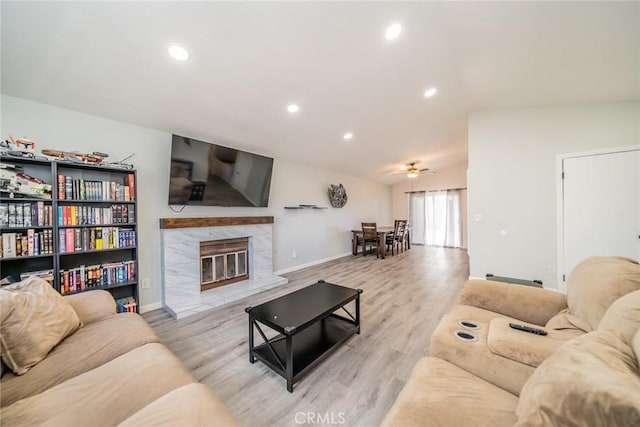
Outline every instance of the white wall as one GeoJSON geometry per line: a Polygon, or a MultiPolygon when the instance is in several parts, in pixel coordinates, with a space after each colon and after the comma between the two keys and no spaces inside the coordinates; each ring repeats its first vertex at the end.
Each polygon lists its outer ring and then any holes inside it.
{"type": "MultiPolygon", "coordinates": [[[[406,178],[402,181],[392,186],[392,210],[393,218],[398,219],[409,219],[409,195],[404,193],[411,191],[420,191],[441,190],[455,188],[463,188],[467,187],[467,164],[466,162],[439,169],[435,175],[421,175],[414,179],[406,178]]],[[[463,247],[467,247],[467,230],[468,226],[467,211],[467,201],[465,198],[461,203],[463,247]]]]}
{"type": "Polygon", "coordinates": [[[381,224],[391,224],[391,190],[389,186],[375,183],[358,178],[300,165],[276,158],[274,164],[269,208],[232,208],[188,206],[179,214],[168,208],[168,196],[171,134],[9,96],[1,95],[1,122],[0,133],[4,139],[9,135],[29,137],[37,142],[36,149],[51,148],[88,152],[99,151],[110,153],[111,159],[118,160],[135,152],[131,160],[138,172],[138,202],[140,278],[150,280],[151,289],[140,289],[141,306],[161,302],[159,217],[237,216],[274,215],[274,271],[283,270],[350,253],[350,229],[360,227],[360,221],[374,220],[381,224]],[[327,192],[329,184],[344,183],[350,200],[343,209],[289,211],[283,206],[306,204],[329,206],[327,192]],[[295,249],[297,258],[291,257],[295,249]]]}
{"type": "Polygon", "coordinates": [[[560,154],[631,145],[640,143],[640,103],[599,104],[501,111],[479,112],[471,115],[468,128],[469,166],[469,240],[470,274],[474,277],[483,277],[487,273],[527,279],[542,279],[545,287],[557,288],[556,272],[557,267],[556,192],[556,157],[560,154]]]}

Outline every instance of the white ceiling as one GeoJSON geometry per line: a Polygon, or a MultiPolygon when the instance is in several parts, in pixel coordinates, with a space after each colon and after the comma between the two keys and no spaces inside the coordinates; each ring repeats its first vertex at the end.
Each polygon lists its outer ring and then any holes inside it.
{"type": "Polygon", "coordinates": [[[234,146],[272,156],[387,183],[406,178],[387,176],[405,162],[420,160],[419,166],[439,169],[466,160],[467,118],[472,111],[487,109],[640,100],[640,3],[431,2],[427,3],[379,2],[252,3],[122,2],[87,3],[2,1],[2,92],[8,94],[152,128],[234,146]],[[180,43],[190,51],[191,58],[182,64],[168,57],[167,48],[171,42],[180,43]],[[383,38],[387,25],[399,21],[404,32],[392,43],[383,38]],[[301,110],[295,117],[284,110],[289,102],[299,103],[301,110]],[[431,100],[421,95],[430,85],[440,90],[431,100]],[[355,134],[349,142],[341,138],[348,130],[355,134]]]}

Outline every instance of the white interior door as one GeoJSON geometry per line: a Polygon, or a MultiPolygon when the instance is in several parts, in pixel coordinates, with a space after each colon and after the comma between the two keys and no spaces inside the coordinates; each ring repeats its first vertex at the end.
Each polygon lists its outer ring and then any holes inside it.
{"type": "Polygon", "coordinates": [[[563,159],[563,274],[567,277],[575,265],[585,258],[591,256],[614,255],[640,259],[640,150],[635,150],[563,159]]]}

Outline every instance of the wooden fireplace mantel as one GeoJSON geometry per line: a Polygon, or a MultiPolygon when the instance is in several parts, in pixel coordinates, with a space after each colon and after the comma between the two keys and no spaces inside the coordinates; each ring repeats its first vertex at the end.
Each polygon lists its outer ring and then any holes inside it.
{"type": "Polygon", "coordinates": [[[223,226],[243,225],[264,224],[273,224],[274,222],[273,216],[255,216],[251,217],[211,217],[189,218],[160,218],[160,229],[185,228],[200,227],[223,226]]]}

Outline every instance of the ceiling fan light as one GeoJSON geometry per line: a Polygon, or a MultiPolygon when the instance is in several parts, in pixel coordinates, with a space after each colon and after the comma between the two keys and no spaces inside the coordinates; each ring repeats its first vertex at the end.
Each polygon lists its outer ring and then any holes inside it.
{"type": "Polygon", "coordinates": [[[407,177],[410,178],[414,178],[418,177],[418,173],[414,172],[411,172],[407,174],[407,177]]]}

